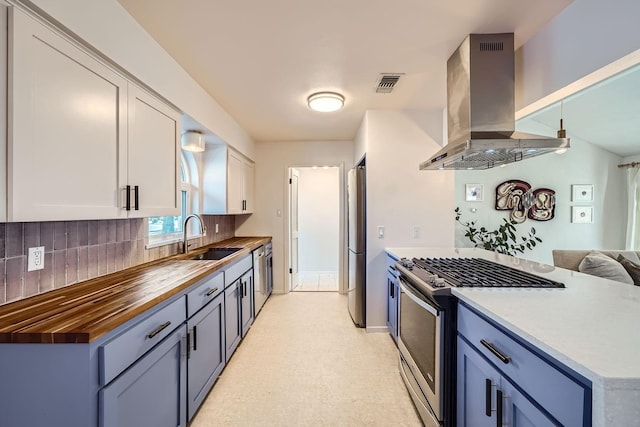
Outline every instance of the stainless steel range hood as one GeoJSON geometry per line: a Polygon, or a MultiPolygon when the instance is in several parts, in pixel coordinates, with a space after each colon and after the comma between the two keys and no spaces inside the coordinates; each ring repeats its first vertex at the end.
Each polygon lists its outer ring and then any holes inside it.
{"type": "Polygon", "coordinates": [[[515,66],[514,39],[513,32],[503,34],[472,34],[467,37],[449,59],[447,63],[447,96],[448,144],[426,161],[420,164],[420,170],[461,169],[486,169],[570,147],[569,138],[555,138],[515,132],[514,70],[515,66]]]}

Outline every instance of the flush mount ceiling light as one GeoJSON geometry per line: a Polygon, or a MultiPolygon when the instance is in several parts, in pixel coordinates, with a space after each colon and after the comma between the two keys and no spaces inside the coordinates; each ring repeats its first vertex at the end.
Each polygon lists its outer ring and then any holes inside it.
{"type": "Polygon", "coordinates": [[[205,149],[205,143],[204,136],[198,131],[187,131],[182,135],[181,142],[181,146],[183,150],[194,152],[203,152],[205,149]]]}
{"type": "Polygon", "coordinates": [[[309,108],[315,111],[322,112],[332,112],[340,110],[344,104],[344,98],[341,94],[332,92],[319,92],[311,95],[307,98],[309,108]]]}

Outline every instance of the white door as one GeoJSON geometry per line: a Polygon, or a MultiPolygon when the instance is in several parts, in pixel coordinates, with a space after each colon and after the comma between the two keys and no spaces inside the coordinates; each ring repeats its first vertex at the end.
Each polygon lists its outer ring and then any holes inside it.
{"type": "Polygon", "coordinates": [[[299,171],[293,168],[290,168],[290,198],[290,253],[290,290],[295,289],[298,285],[298,233],[298,189],[299,171]]]}

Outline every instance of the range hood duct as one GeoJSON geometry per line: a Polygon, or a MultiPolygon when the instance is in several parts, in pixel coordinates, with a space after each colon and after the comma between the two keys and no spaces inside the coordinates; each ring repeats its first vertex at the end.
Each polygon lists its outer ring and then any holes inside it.
{"type": "Polygon", "coordinates": [[[449,59],[447,63],[447,100],[448,144],[434,154],[432,158],[420,164],[420,170],[463,169],[486,169],[571,147],[568,138],[555,138],[515,132],[515,109],[514,92],[515,70],[514,36],[512,32],[502,34],[472,34],[467,37],[449,59]]]}

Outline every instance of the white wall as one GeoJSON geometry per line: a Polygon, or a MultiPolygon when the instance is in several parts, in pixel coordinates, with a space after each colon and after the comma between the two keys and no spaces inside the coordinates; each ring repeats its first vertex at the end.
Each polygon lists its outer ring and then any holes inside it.
{"type": "MultiPolygon", "coordinates": [[[[286,240],[288,189],[288,168],[297,166],[330,165],[344,165],[340,178],[340,201],[344,210],[346,181],[345,177],[346,171],[354,165],[354,146],[352,141],[306,142],[261,142],[256,144],[255,185],[255,198],[256,212],[249,216],[239,216],[236,220],[236,236],[269,235],[273,237],[274,271],[274,292],[280,293],[287,292],[286,287],[288,283],[288,244],[286,240]]],[[[346,263],[345,250],[346,238],[344,216],[340,226],[340,264],[343,268],[343,273],[346,273],[346,263]]],[[[344,275],[341,284],[347,283],[344,275]]]]}
{"type": "Polygon", "coordinates": [[[418,111],[368,110],[355,143],[355,158],[360,158],[366,151],[367,207],[367,292],[366,317],[367,331],[384,330],[386,319],[386,256],[384,247],[430,246],[437,247],[451,247],[454,242],[454,224],[452,212],[454,208],[454,173],[450,171],[419,171],[419,164],[440,148],[438,142],[442,137],[442,111],[418,111]],[[377,226],[385,226],[385,239],[377,239],[377,226]],[[415,225],[421,229],[419,238],[412,238],[412,230],[415,225]]]}
{"type": "MultiPolygon", "coordinates": [[[[526,235],[532,226],[543,242],[531,251],[527,250],[520,257],[553,265],[551,249],[623,249],[625,244],[626,206],[622,171],[616,166],[622,161],[620,157],[587,142],[572,137],[572,148],[562,155],[548,154],[499,168],[482,171],[456,171],[455,204],[462,209],[462,222],[476,220],[478,225],[496,229],[508,215],[508,211],[498,211],[494,209],[496,187],[504,181],[515,179],[526,181],[534,188],[550,188],[556,192],[555,218],[544,222],[527,219],[524,223],[517,225],[518,235],[526,235]],[[594,184],[594,203],[575,203],[571,201],[571,184],[594,184]],[[594,206],[594,222],[590,224],[571,223],[571,206],[594,206]],[[484,185],[484,202],[465,202],[465,183],[479,183],[484,185]],[[470,212],[471,208],[477,208],[477,213],[470,212]]],[[[472,243],[465,237],[463,228],[456,224],[456,247],[472,247],[472,243]]],[[[518,127],[519,130],[537,133],[540,129],[518,127]]]]}
{"type": "Polygon", "coordinates": [[[339,261],[339,253],[340,199],[339,176],[340,168],[334,167],[323,168],[303,167],[297,169],[299,173],[299,193],[298,197],[299,227],[299,271],[338,271],[339,261]]]}
{"type": "Polygon", "coordinates": [[[516,52],[516,110],[520,109],[598,69],[640,48],[640,31],[638,31],[638,18],[640,14],[640,2],[636,0],[618,0],[611,2],[599,0],[575,0],[555,17],[524,45],[516,52]]]}
{"type": "Polygon", "coordinates": [[[224,109],[200,86],[187,73],[126,11],[116,0],[31,0],[34,4],[83,39],[97,50],[172,103],[226,142],[250,158],[254,157],[254,144],[250,137],[224,109]]]}

